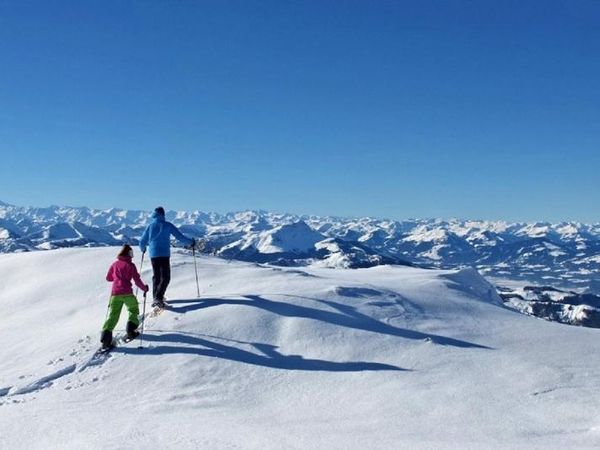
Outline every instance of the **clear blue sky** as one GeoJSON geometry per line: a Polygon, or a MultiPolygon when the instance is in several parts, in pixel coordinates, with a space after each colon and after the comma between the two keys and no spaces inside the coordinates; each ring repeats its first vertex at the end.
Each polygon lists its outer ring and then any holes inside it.
{"type": "Polygon", "coordinates": [[[44,206],[51,204],[148,209],[162,203],[166,208],[217,211],[256,209],[302,213],[401,218],[416,217],[600,221],[600,2],[595,0],[399,1],[50,1],[0,0],[0,200],[14,204],[44,206]]]}

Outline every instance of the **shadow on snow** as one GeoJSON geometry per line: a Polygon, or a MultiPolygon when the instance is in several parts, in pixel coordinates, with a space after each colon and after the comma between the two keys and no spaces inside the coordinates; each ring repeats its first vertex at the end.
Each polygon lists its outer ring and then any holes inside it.
{"type": "MultiPolygon", "coordinates": [[[[219,343],[188,333],[167,332],[167,333],[144,335],[144,341],[154,342],[156,346],[144,348],[141,352],[145,355],[187,354],[212,357],[249,364],[278,369],[312,371],[348,372],[361,371],[404,371],[408,370],[393,365],[367,362],[337,362],[314,359],[306,359],[299,355],[284,355],[277,351],[277,347],[269,344],[259,343],[251,343],[249,344],[261,353],[259,354],[232,346],[219,343]]],[[[140,354],[140,349],[124,347],[113,350],[115,352],[140,354]]]]}
{"type": "Polygon", "coordinates": [[[336,311],[329,311],[291,304],[284,302],[269,300],[257,295],[247,295],[242,298],[232,299],[213,298],[205,299],[175,300],[168,302],[172,305],[184,305],[182,306],[172,306],[169,310],[176,313],[184,313],[221,305],[238,305],[259,308],[281,316],[305,318],[320,321],[338,326],[416,340],[428,340],[437,344],[465,348],[491,349],[490,347],[453,338],[396,327],[379,321],[367,315],[361,313],[351,306],[327,300],[310,299],[330,307],[336,311]]]}

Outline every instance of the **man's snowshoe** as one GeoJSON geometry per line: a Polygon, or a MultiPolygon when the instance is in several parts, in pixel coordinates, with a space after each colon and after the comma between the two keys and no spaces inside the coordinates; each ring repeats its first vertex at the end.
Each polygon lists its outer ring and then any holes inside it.
{"type": "Polygon", "coordinates": [[[165,308],[166,304],[165,304],[164,300],[159,299],[155,299],[152,304],[152,307],[155,308],[165,308]]]}

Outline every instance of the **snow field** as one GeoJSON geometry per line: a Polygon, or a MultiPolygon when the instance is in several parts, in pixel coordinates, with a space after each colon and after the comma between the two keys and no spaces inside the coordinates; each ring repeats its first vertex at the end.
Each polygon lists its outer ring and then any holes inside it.
{"type": "MultiPolygon", "coordinates": [[[[280,268],[201,257],[198,261],[202,297],[197,300],[193,261],[189,254],[175,253],[172,259],[172,283],[167,293],[173,308],[146,322],[145,349],[139,350],[136,341],[118,348],[97,365],[86,364],[96,348],[110,290],[104,276],[118,248],[101,248],[0,255],[2,314],[0,332],[4,345],[0,347],[0,448],[530,448],[596,447],[600,441],[600,401],[596,394],[600,379],[598,368],[598,330],[566,326],[521,315],[502,307],[492,287],[473,270],[443,271],[384,266],[355,270],[280,268]]],[[[145,263],[142,278],[150,283],[149,263],[145,263]]],[[[119,329],[126,322],[123,311],[119,329]]]]}

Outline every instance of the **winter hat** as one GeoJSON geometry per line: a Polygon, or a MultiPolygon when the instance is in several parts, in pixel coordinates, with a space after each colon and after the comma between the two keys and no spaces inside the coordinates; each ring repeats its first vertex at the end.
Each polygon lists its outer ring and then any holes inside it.
{"type": "Polygon", "coordinates": [[[160,207],[155,208],[154,212],[158,215],[163,216],[165,216],[165,211],[163,207],[162,206],[158,206],[160,207]]]}
{"type": "Polygon", "coordinates": [[[133,255],[133,251],[131,246],[127,244],[125,244],[121,249],[118,255],[118,257],[132,257],[133,255]]]}

